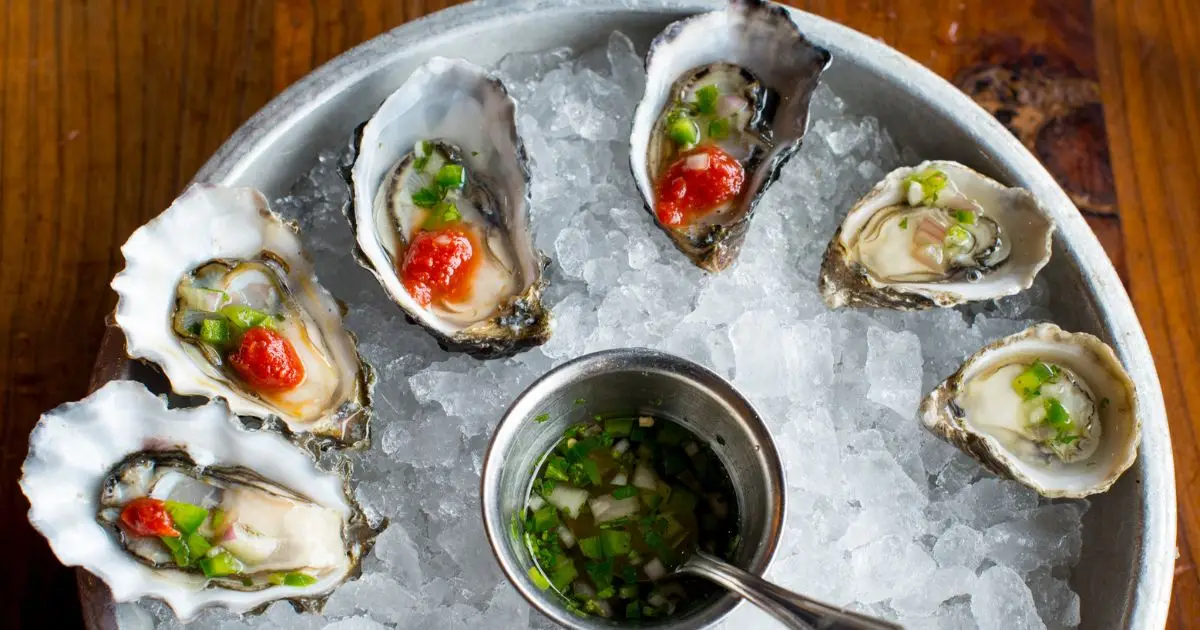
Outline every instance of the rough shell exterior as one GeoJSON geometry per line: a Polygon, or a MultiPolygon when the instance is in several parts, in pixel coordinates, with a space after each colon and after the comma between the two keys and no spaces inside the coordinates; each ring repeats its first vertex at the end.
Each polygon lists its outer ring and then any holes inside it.
{"type": "Polygon", "coordinates": [[[409,321],[425,328],[448,351],[462,351],[478,358],[505,357],[546,342],[551,334],[551,316],[541,300],[549,258],[534,248],[529,223],[530,192],[528,158],[516,128],[516,105],[499,79],[467,61],[435,57],[416,70],[401,87],[389,96],[369,121],[359,129],[352,144],[353,165],[346,175],[353,192],[345,213],[356,236],[356,260],[373,273],[393,301],[403,310],[409,321]],[[499,204],[498,222],[510,238],[527,284],[523,292],[506,302],[497,316],[463,329],[448,326],[414,301],[400,281],[392,249],[378,232],[375,203],[378,192],[395,165],[421,140],[441,140],[462,150],[468,171],[482,176],[499,204]]]}
{"type": "Polygon", "coordinates": [[[1010,188],[958,163],[947,161],[927,161],[915,166],[896,169],[853,206],[831,240],[824,255],[819,282],[823,298],[829,307],[886,308],[902,310],[919,310],[937,307],[948,307],[970,301],[993,299],[1017,293],[1030,287],[1039,271],[1050,261],[1055,224],[1048,213],[1028,191],[1018,188],[1010,188]],[[906,197],[903,178],[930,168],[942,170],[963,193],[980,203],[985,213],[1000,223],[1014,246],[1009,259],[990,271],[979,281],[954,280],[938,283],[888,283],[872,276],[849,255],[855,234],[876,211],[901,203],[906,197]]]}
{"type": "Polygon", "coordinates": [[[927,429],[966,452],[995,474],[1016,480],[1045,496],[1055,498],[1079,498],[1106,491],[1135,461],[1141,437],[1141,418],[1135,386],[1111,348],[1092,334],[1067,332],[1052,324],[1039,324],[990,344],[974,354],[953,374],[922,401],[918,414],[927,429]],[[1100,389],[1111,402],[1101,408],[1102,435],[1099,449],[1087,460],[1051,470],[1018,459],[994,438],[975,431],[966,421],[953,413],[952,404],[967,381],[978,373],[1005,362],[1005,357],[1034,356],[1064,364],[1082,376],[1095,389],[1100,389]],[[1101,380],[1109,388],[1100,388],[1101,380]]]}
{"type": "Polygon", "coordinates": [[[119,296],[114,319],[125,335],[128,356],[159,365],[176,393],[224,399],[234,413],[261,418],[279,418],[291,432],[330,438],[345,446],[367,446],[373,372],[358,354],[355,339],[342,325],[343,307],[319,284],[311,261],[303,249],[296,227],[272,212],[265,197],[255,189],[196,184],[190,187],[164,212],[134,232],[122,247],[127,266],[113,278],[112,286],[119,296]],[[191,355],[172,329],[171,318],[176,306],[176,288],[181,279],[201,265],[216,260],[241,260],[259,257],[267,251],[287,263],[287,285],[300,308],[305,309],[322,327],[323,338],[343,377],[355,381],[346,385],[347,398],[316,423],[286,416],[257,397],[240,390],[211,365],[191,355]]]}
{"type": "Polygon", "coordinates": [[[717,273],[736,261],[756,204],[791,156],[796,152],[807,129],[809,101],[823,70],[830,64],[831,53],[807,41],[784,7],[759,0],[733,0],[725,9],[693,16],[671,24],[652,41],[646,58],[647,80],[644,96],[635,110],[630,142],[632,172],[647,209],[657,222],[653,176],[648,167],[648,146],[657,120],[671,97],[670,88],[688,70],[718,62],[729,62],[747,69],[781,97],[774,117],[769,123],[774,144],[755,172],[747,174],[746,187],[736,221],[698,234],[689,234],[663,227],[678,249],[702,268],[717,273]]]}
{"type": "Polygon", "coordinates": [[[288,597],[319,608],[320,599],[357,570],[357,562],[368,549],[374,534],[362,523],[363,517],[346,493],[345,480],[319,470],[310,455],[275,432],[245,430],[223,401],[215,401],[196,408],[167,410],[166,402],[135,381],[111,381],[83,400],[61,406],[44,414],[32,431],[20,487],[30,502],[29,521],[47,540],[62,564],[84,568],[108,584],[116,603],[151,597],[165,601],[183,621],[192,618],[205,607],[218,606],[237,612],[248,612],[270,601],[288,597]],[[281,586],[253,592],[206,588],[204,577],[177,571],[156,570],[130,556],[98,520],[101,485],[114,467],[132,454],[150,451],[183,451],[200,466],[249,468],[274,483],[301,493],[314,503],[338,511],[348,524],[350,561],[345,570],[306,587],[281,586]]]}

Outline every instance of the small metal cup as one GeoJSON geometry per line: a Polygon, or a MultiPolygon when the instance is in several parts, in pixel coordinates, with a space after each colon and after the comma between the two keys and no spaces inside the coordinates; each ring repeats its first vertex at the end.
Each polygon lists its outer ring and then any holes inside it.
{"type": "MultiPolygon", "coordinates": [[[[568,611],[553,590],[540,591],[526,574],[533,563],[525,544],[515,535],[514,519],[524,507],[537,463],[570,426],[598,413],[611,414],[650,415],[679,422],[709,444],[731,476],[737,499],[741,542],[732,563],[761,576],[776,551],[785,515],[783,468],[776,448],[763,421],[748,401],[720,376],[690,361],[648,349],[637,348],[603,351],[578,358],[550,371],[521,394],[508,409],[495,430],[485,456],[482,478],[482,509],[486,534],[504,573],[528,602],[562,626],[578,629],[611,628],[622,625],[597,617],[580,617],[568,611]]],[[[681,616],[655,622],[640,621],[638,627],[683,629],[702,628],[716,623],[741,601],[726,593],[681,616]]]]}

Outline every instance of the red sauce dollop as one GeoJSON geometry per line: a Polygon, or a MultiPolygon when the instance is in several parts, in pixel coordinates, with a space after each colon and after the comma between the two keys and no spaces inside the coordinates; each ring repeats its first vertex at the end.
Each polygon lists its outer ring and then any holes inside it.
{"type": "Polygon", "coordinates": [[[295,388],[304,380],[305,372],[304,367],[291,343],[276,331],[263,327],[256,327],[250,329],[243,335],[235,352],[229,355],[228,360],[241,377],[256,389],[262,391],[285,391],[295,388]]]}
{"type": "Polygon", "coordinates": [[[705,215],[738,196],[741,192],[745,177],[744,169],[738,161],[717,146],[708,145],[698,147],[680,155],[671,165],[659,182],[656,192],[657,219],[665,226],[674,227],[684,226],[705,215]]]}
{"type": "Polygon", "coordinates": [[[423,307],[428,307],[435,300],[459,301],[469,295],[471,288],[471,278],[479,262],[475,254],[476,246],[473,237],[462,229],[451,227],[439,230],[418,232],[413,238],[406,251],[400,270],[401,279],[411,296],[423,307]]]}
{"type": "Polygon", "coordinates": [[[174,527],[173,522],[166,510],[163,501],[147,497],[140,497],[132,500],[122,510],[120,519],[124,526],[135,536],[158,536],[177,537],[181,534],[174,527]]]}

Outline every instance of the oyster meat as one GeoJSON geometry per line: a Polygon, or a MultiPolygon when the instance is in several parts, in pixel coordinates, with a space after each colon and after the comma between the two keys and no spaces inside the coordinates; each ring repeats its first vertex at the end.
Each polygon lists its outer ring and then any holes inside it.
{"type": "Polygon", "coordinates": [[[353,573],[375,534],[347,494],[345,480],[318,469],[310,455],[276,432],[246,430],[222,400],[198,408],[172,410],[137,381],[112,381],[79,403],[68,403],[43,415],[33,430],[20,484],[31,504],[29,519],[65,565],[83,567],[106,582],[118,603],[149,596],[163,600],[185,622],[210,605],[244,613],[275,599],[294,598],[299,604],[316,610],[324,596],[353,573]]]}
{"type": "Polygon", "coordinates": [[[366,442],[371,374],[357,353],[354,337],[343,328],[341,305],[319,284],[294,227],[272,213],[264,196],[252,189],[197,185],[190,188],[162,214],[136,231],[122,248],[127,266],[111,282],[119,297],[115,321],[124,332],[130,356],[151,361],[161,368],[178,394],[225,398],[235,413],[263,418],[278,417],[294,432],[329,438],[347,446],[366,442]]]}
{"type": "Polygon", "coordinates": [[[1018,188],[1009,188],[960,164],[947,161],[930,161],[893,171],[851,209],[826,250],[820,276],[820,287],[824,300],[832,309],[843,306],[892,308],[906,310],[951,306],[968,301],[1000,298],[1027,289],[1050,258],[1054,222],[1029,191],[1018,188]]]}
{"type": "Polygon", "coordinates": [[[529,223],[529,176],[524,149],[515,127],[515,104],[499,79],[462,60],[434,58],[415,71],[360,130],[351,175],[354,202],[346,210],[357,240],[359,262],[374,273],[392,299],[410,318],[434,335],[445,349],[464,351],[481,358],[506,356],[545,342],[550,336],[550,315],[541,302],[547,258],[533,247],[529,223]]]}
{"type": "Polygon", "coordinates": [[[809,102],[820,75],[831,59],[829,52],[806,41],[784,7],[757,0],[733,0],[725,9],[691,17],[670,25],[651,43],[646,62],[648,76],[645,93],[635,112],[630,144],[632,173],[648,209],[679,250],[707,271],[720,271],[736,261],[756,203],[787,160],[795,153],[807,128],[809,102]]]}
{"type": "Polygon", "coordinates": [[[925,427],[972,455],[992,472],[1015,479],[1048,497],[1081,497],[1107,490],[1135,460],[1140,437],[1140,424],[1135,387],[1110,347],[1092,335],[1066,332],[1051,324],[1039,324],[981,349],[922,402],[919,413],[925,427]]]}

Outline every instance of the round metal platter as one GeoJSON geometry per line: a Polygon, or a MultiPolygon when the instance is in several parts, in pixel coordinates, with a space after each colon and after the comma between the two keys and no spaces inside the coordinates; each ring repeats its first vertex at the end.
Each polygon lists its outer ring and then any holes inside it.
{"type": "MultiPolygon", "coordinates": [[[[811,40],[833,52],[834,63],[822,77],[855,112],[876,116],[902,146],[912,147],[922,158],[957,160],[1009,184],[1028,188],[1049,208],[1059,227],[1052,260],[1044,272],[1054,288],[1051,306],[1055,322],[1066,328],[1094,333],[1112,345],[1136,383],[1144,412],[1140,459],[1108,493],[1094,496],[1084,519],[1082,559],[1072,572],[1071,585],[1081,595],[1082,629],[1154,629],[1165,626],[1171,591],[1175,555],[1176,513],[1173,465],[1164,402],[1151,354],[1132,305],[1104,250],[1070,200],[1036,159],[1008,131],[957,89],[914,61],[870,37],[811,14],[793,10],[793,19],[811,40]]],[[[423,61],[434,55],[461,57],[482,65],[496,64],[505,54],[568,46],[580,50],[603,41],[613,29],[626,33],[641,50],[666,25],[683,16],[719,7],[722,3],[673,0],[480,0],[413,21],[365,43],[328,62],[275,98],[240,128],[197,173],[194,181],[258,187],[271,199],[282,195],[314,162],[319,150],[345,147],[353,131],[423,61]]],[[[153,373],[126,360],[120,330],[108,329],[93,377],[93,388],[115,377],[150,379],[153,373]]],[[[80,570],[80,586],[89,627],[115,627],[107,589],[91,575],[80,570]]]]}

